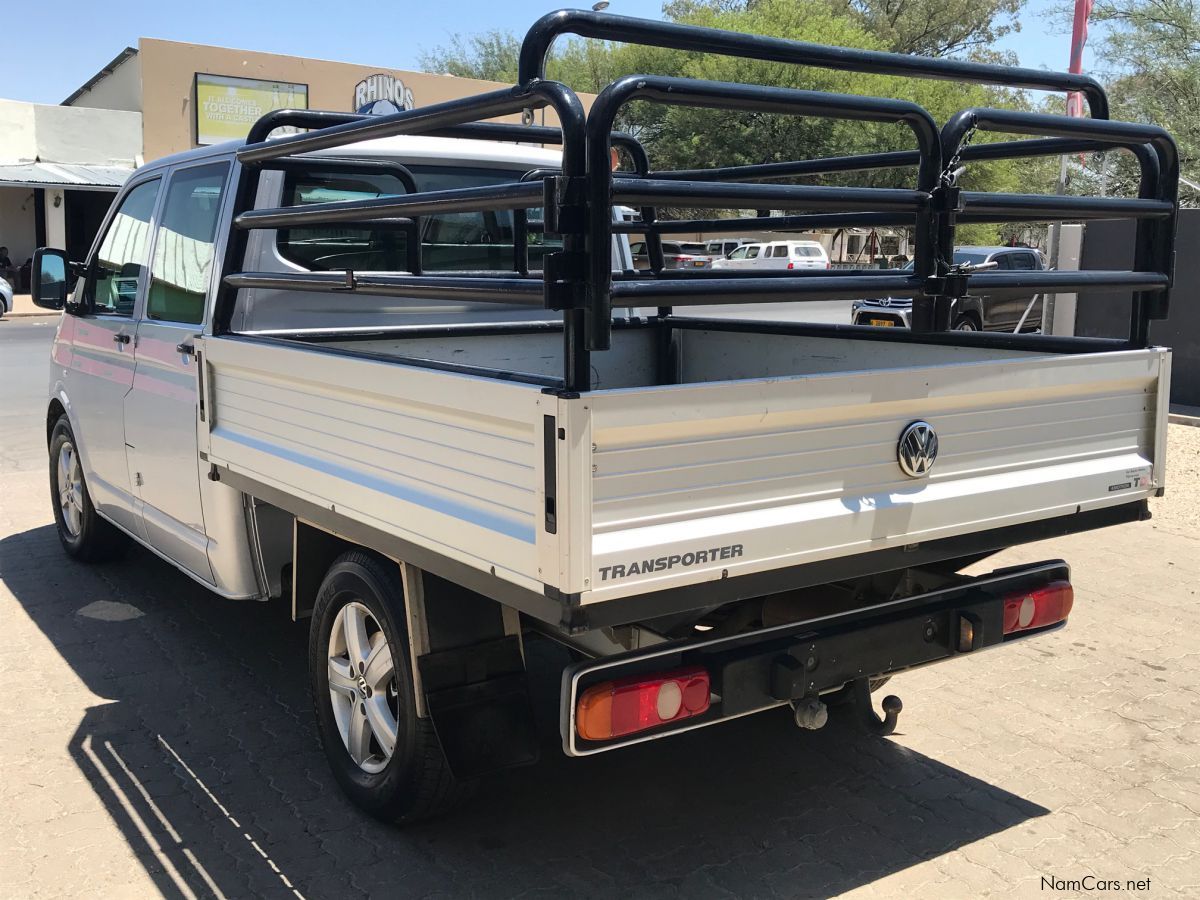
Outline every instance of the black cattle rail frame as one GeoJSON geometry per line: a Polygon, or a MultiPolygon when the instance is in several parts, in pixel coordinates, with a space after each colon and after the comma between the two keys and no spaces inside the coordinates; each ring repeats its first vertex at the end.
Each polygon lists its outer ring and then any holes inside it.
{"type": "Polygon", "coordinates": [[[536,21],[522,44],[518,86],[380,117],[305,110],[277,111],[260,119],[239,151],[234,232],[225,259],[214,330],[228,334],[238,289],[256,287],[379,294],[405,298],[517,304],[563,312],[564,391],[590,390],[590,353],[610,348],[613,308],[658,308],[657,322],[671,328],[702,328],[999,346],[1069,352],[1148,346],[1150,321],[1168,315],[1177,206],[1178,158],[1172,137],[1156,126],[1110,121],[1103,87],[1088,76],[833,47],[578,10],[560,10],[536,21]],[[918,105],[898,100],[636,74],[617,79],[599,94],[588,114],[570,88],[544,78],[545,62],[555,38],[563,34],[825,68],[1084,94],[1090,119],[989,109],[964,109],[941,127],[918,105]],[[406,195],[255,210],[260,173],[320,160],[303,154],[401,133],[562,145],[561,169],[532,171],[518,182],[420,193],[404,165],[383,163],[406,186],[406,195]],[[651,171],[645,149],[632,137],[612,131],[619,110],[634,99],[663,104],[902,124],[914,133],[916,150],[686,171],[651,171]],[[874,269],[752,273],[664,269],[661,235],[694,231],[795,230],[851,225],[911,227],[915,236],[912,272],[874,269]],[[1137,219],[1134,269],[1118,271],[963,271],[952,264],[957,223],[1079,221],[1104,217],[1137,219]],[[1133,291],[1134,296],[1128,340],[985,334],[948,334],[952,305],[972,288],[1047,291],[1133,291]],[[325,223],[408,230],[408,272],[242,273],[248,230],[308,226],[325,223]],[[970,192],[956,185],[961,166],[971,162],[1116,149],[1133,152],[1142,173],[1137,199],[970,192]],[[914,297],[913,332],[880,334],[881,329],[674,317],[672,307],[888,296],[914,297]],[[514,241],[512,270],[426,273],[421,266],[420,218],[440,213],[502,210],[513,213],[514,241]],[[834,187],[769,183],[781,177],[916,166],[914,189],[834,187]],[[646,234],[650,271],[612,272],[612,235],[633,232],[646,234]],[[721,209],[779,209],[783,216],[664,221],[655,212],[662,205],[721,209]],[[562,249],[545,256],[541,274],[529,271],[527,234],[536,229],[562,238],[562,249]],[[547,106],[555,111],[559,128],[483,121],[547,106]],[[1018,140],[967,145],[976,130],[1026,136],[1018,140]],[[639,207],[641,222],[614,221],[615,205],[639,207]],[[624,149],[634,171],[612,171],[612,148],[624,149]],[[315,129],[269,141],[265,138],[281,124],[315,129]],[[530,221],[527,210],[542,207],[542,222],[530,221]]]}

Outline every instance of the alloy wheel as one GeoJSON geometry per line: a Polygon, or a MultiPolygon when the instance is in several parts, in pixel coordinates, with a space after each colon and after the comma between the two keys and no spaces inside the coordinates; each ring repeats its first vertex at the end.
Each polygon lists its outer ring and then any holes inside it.
{"type": "Polygon", "coordinates": [[[71,441],[65,441],[60,448],[57,465],[57,486],[59,494],[59,501],[64,525],[70,537],[78,537],[81,531],[83,512],[83,491],[82,478],[78,455],[71,441]]]}
{"type": "Polygon", "coordinates": [[[327,653],[328,687],[335,720],[344,745],[352,759],[362,770],[376,775],[386,767],[395,750],[399,718],[399,702],[394,659],[386,637],[377,619],[365,605],[353,599],[339,611],[330,632],[327,653]]]}

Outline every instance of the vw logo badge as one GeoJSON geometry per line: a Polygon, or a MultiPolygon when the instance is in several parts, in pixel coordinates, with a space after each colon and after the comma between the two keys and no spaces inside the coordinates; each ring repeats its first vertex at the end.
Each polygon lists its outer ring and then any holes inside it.
{"type": "Polygon", "coordinates": [[[918,420],[908,425],[903,432],[899,440],[897,451],[898,464],[904,473],[913,478],[920,478],[928,475],[937,458],[939,446],[938,436],[931,425],[927,422],[918,420]]]}

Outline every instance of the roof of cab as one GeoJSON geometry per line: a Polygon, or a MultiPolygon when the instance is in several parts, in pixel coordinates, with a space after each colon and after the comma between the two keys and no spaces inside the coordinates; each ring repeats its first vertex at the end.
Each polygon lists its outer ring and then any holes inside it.
{"type": "MultiPolygon", "coordinates": [[[[561,163],[561,152],[539,146],[467,139],[402,135],[359,142],[313,152],[304,155],[371,158],[378,157],[435,163],[472,163],[488,167],[558,167],[561,163]]],[[[245,145],[245,141],[232,141],[173,154],[147,163],[138,171],[145,171],[216,158],[229,158],[245,145]]]]}

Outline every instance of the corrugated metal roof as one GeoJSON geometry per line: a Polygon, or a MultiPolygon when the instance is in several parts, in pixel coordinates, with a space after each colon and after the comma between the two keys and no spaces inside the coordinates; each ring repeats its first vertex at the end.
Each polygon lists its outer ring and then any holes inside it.
{"type": "Polygon", "coordinates": [[[133,167],[103,166],[36,162],[0,165],[0,185],[35,187],[54,186],[102,189],[114,189],[120,187],[133,171],[133,167]]]}

